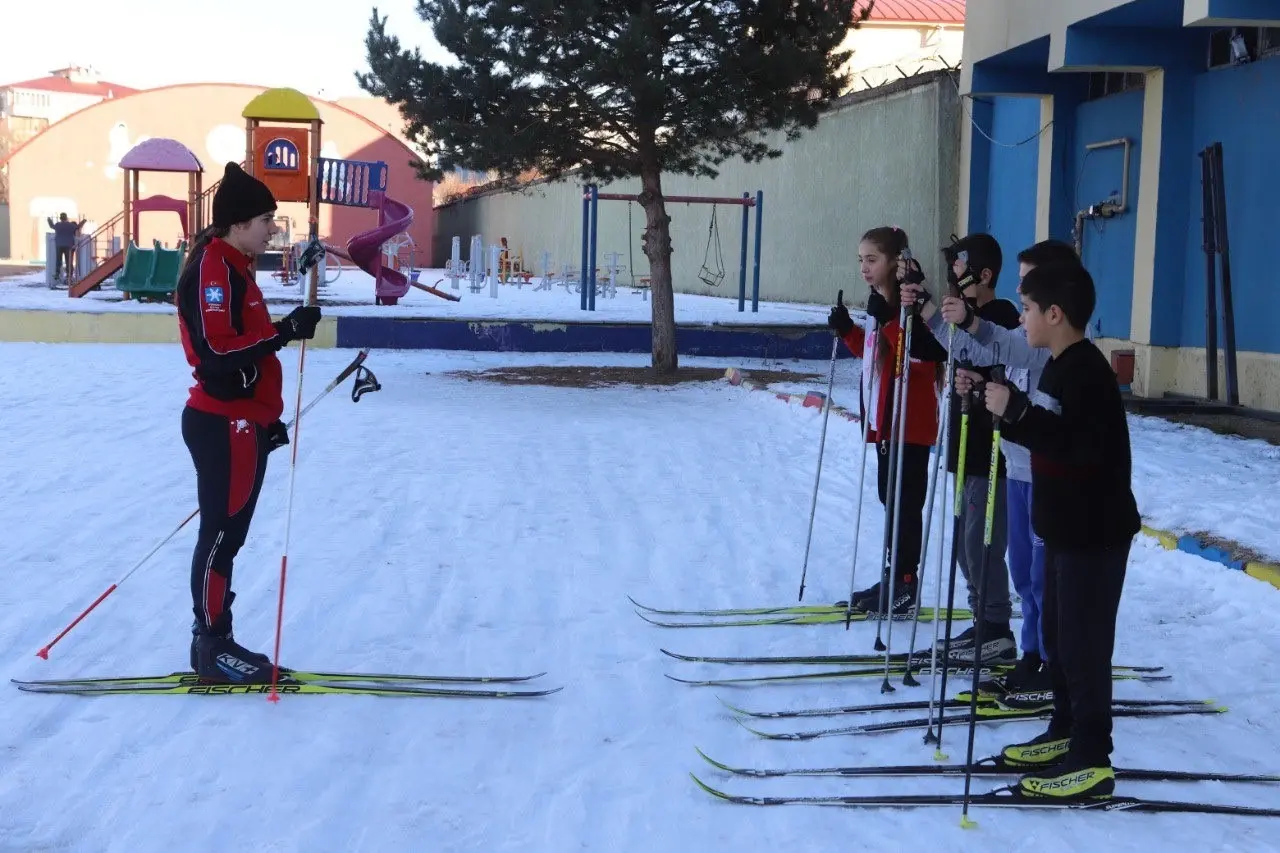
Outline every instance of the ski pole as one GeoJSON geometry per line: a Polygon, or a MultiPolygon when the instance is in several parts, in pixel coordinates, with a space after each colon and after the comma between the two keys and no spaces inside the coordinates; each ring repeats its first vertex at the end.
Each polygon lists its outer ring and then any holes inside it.
{"type": "MultiPolygon", "coordinates": [[[[940,451],[933,459],[927,490],[921,552],[919,563],[919,577],[923,578],[928,556],[937,487],[940,470],[944,490],[946,482],[946,465],[949,449],[949,435],[951,412],[951,391],[954,369],[954,361],[949,352],[946,370],[947,379],[944,388],[946,399],[943,416],[939,422],[939,428],[935,445],[940,451]]],[[[917,585],[915,604],[917,617],[913,622],[906,666],[902,683],[906,686],[920,686],[913,673],[916,663],[914,651],[920,621],[919,616],[924,584],[920,581],[917,585]]],[[[939,525],[940,542],[938,547],[940,555],[945,545],[945,528],[939,525]]],[[[941,555],[938,564],[938,581],[939,596],[941,589],[941,555]]],[[[936,625],[942,615],[936,607],[933,618],[936,625]]]]}
{"type": "MultiPolygon", "coordinates": [[[[296,475],[302,404],[302,393],[307,339],[300,340],[296,386],[295,410],[297,414],[293,423],[293,435],[290,462],[289,487],[286,508],[286,520],[281,562],[276,631],[274,646],[271,688],[267,701],[278,703],[279,654],[280,650],[287,569],[287,560],[290,538],[296,475]]],[[[314,296],[313,289],[309,286],[302,304],[311,305],[314,296]]],[[[318,224],[313,218],[310,224],[310,238],[316,240],[318,224]]],[[[311,271],[313,279],[318,275],[315,267],[311,271]]]]}
{"type": "Polygon", "coordinates": [[[887,587],[887,606],[882,612],[884,618],[878,623],[882,626],[887,619],[888,624],[885,641],[885,674],[881,689],[882,694],[894,692],[889,676],[894,620],[893,612],[898,573],[898,564],[900,548],[901,502],[904,472],[905,442],[909,409],[910,348],[912,343],[915,309],[913,304],[906,313],[902,371],[901,415],[898,419],[896,437],[898,451],[893,474],[894,491],[892,497],[893,511],[892,535],[889,562],[889,575],[887,587]]]}
{"type": "MultiPolygon", "coordinates": [[[[975,630],[974,661],[970,700],[970,712],[964,793],[961,823],[962,827],[969,828],[976,824],[968,818],[969,802],[970,798],[979,683],[982,670],[982,666],[985,617],[984,610],[987,588],[987,564],[993,533],[1000,453],[1001,420],[993,415],[993,433],[984,524],[984,532],[977,606],[974,616],[975,630]]],[[[991,370],[991,381],[1002,383],[1004,379],[1003,367],[996,365],[991,370]]]]}
{"type": "MultiPolygon", "coordinates": [[[[899,326],[894,355],[894,384],[890,424],[887,434],[887,478],[884,503],[884,530],[880,560],[880,579],[879,611],[882,616],[885,612],[888,589],[892,582],[889,570],[891,561],[893,516],[894,510],[892,493],[893,477],[899,456],[896,438],[901,420],[901,399],[905,394],[903,362],[906,356],[904,342],[907,313],[906,304],[899,304],[899,326]]],[[[873,647],[876,652],[887,650],[882,638],[883,623],[882,619],[877,621],[877,629],[873,647]]]]}
{"type": "MultiPolygon", "coordinates": [[[[853,555],[851,560],[850,589],[846,603],[845,626],[846,630],[850,628],[853,600],[856,583],[857,552],[860,539],[860,526],[864,495],[867,452],[871,420],[868,406],[862,406],[862,449],[860,455],[858,494],[854,523],[853,555]]],[[[862,398],[862,384],[860,380],[859,397],[861,403],[862,398]]],[[[872,384],[874,390],[874,380],[872,384]]]]}
{"type": "MultiPolygon", "coordinates": [[[[940,700],[945,699],[947,678],[950,666],[950,648],[959,547],[960,543],[966,469],[965,461],[967,450],[969,415],[971,400],[969,393],[960,397],[961,413],[961,426],[958,444],[957,469],[954,482],[953,522],[945,629],[943,640],[943,662],[940,688],[936,691],[940,701],[938,712],[938,733],[934,736],[931,722],[924,739],[926,744],[932,740],[936,745],[935,759],[940,761],[948,758],[942,751],[942,733],[944,724],[945,704],[940,700]]],[[[937,655],[939,619],[935,616],[934,641],[931,651],[931,700],[938,681],[937,655]]],[[[941,607],[941,565],[942,555],[939,551],[939,569],[938,606],[941,607]]]]}
{"type": "MultiPolygon", "coordinates": [[[[871,379],[869,393],[864,402],[864,391],[867,391],[866,384],[860,376],[859,386],[859,400],[862,422],[862,450],[860,455],[858,496],[855,514],[853,549],[850,574],[850,588],[846,603],[845,624],[846,632],[850,627],[856,583],[857,552],[860,540],[861,518],[865,491],[866,459],[871,427],[873,420],[871,411],[872,397],[875,393],[878,365],[875,359],[873,346],[871,364],[869,370],[871,379]]],[[[864,325],[864,334],[879,336],[878,323],[875,323],[876,329],[868,330],[864,325]]],[[[873,318],[868,315],[867,326],[873,325],[873,318]]]]}
{"type": "MultiPolygon", "coordinates": [[[[804,592],[814,524],[826,437],[838,350],[841,341],[838,335],[833,339],[826,395],[824,400],[819,452],[812,497],[807,536],[805,546],[798,600],[802,601],[804,592]]],[[[838,291],[837,304],[843,307],[843,290],[838,291]]]]}
{"type": "MultiPolygon", "coordinates": [[[[143,557],[119,580],[111,585],[86,608],[52,640],[36,653],[38,657],[48,660],[50,649],[69,633],[91,612],[123,584],[193,519],[200,513],[197,507],[143,557]]],[[[302,414],[308,412],[326,396],[337,387],[360,366],[368,356],[368,349],[361,349],[353,362],[340,373],[302,410],[302,414]]]]}

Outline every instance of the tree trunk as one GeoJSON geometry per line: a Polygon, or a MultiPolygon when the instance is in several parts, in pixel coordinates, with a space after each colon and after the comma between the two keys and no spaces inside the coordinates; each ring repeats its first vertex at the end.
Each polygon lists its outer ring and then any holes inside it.
{"type": "Polygon", "coordinates": [[[638,200],[646,215],[646,225],[643,235],[643,251],[650,264],[650,285],[652,305],[652,366],[659,375],[675,374],[678,364],[671,259],[673,252],[670,234],[670,217],[666,214],[661,185],[661,170],[656,162],[642,164],[640,175],[642,188],[638,200]]]}

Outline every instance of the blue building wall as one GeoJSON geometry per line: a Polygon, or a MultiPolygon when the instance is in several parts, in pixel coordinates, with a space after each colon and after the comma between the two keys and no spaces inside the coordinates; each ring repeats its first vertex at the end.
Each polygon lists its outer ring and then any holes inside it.
{"type": "MultiPolygon", "coordinates": [[[[1237,345],[1239,350],[1280,353],[1280,325],[1276,321],[1280,292],[1280,169],[1276,165],[1280,149],[1280,58],[1270,57],[1243,66],[1217,69],[1193,77],[1193,90],[1178,99],[1183,103],[1191,102],[1194,115],[1192,150],[1187,152],[1185,179],[1191,187],[1187,224],[1185,280],[1179,344],[1191,347],[1204,347],[1206,327],[1206,263],[1203,248],[1200,159],[1197,153],[1213,142],[1222,143],[1231,271],[1237,345]]],[[[1218,346],[1222,346],[1222,310],[1219,304],[1218,346]]]]}
{"type": "Polygon", "coordinates": [[[1128,194],[1129,213],[1108,220],[1087,220],[1084,224],[1082,259],[1094,278],[1097,289],[1097,304],[1091,326],[1095,335],[1128,339],[1131,327],[1134,251],[1136,230],[1144,95],[1143,91],[1132,91],[1082,103],[1076,108],[1075,149],[1071,152],[1073,179],[1063,183],[1073,193],[1068,205],[1073,212],[1113,196],[1118,199],[1122,191],[1124,148],[1119,146],[1091,151],[1086,150],[1086,145],[1122,137],[1132,140],[1128,194]]]}
{"type": "Polygon", "coordinates": [[[1036,97],[998,97],[986,99],[992,102],[989,135],[995,142],[979,137],[975,138],[974,149],[982,145],[987,162],[987,184],[985,188],[985,216],[980,220],[970,219],[969,232],[987,231],[995,237],[1003,250],[1004,266],[996,293],[1016,302],[1017,273],[1016,254],[1035,241],[1039,140],[1037,134],[1041,127],[1040,99],[1036,97]]]}

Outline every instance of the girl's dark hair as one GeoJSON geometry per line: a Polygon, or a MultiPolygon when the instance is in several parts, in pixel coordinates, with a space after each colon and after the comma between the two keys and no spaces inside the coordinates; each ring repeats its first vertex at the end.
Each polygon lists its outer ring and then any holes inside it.
{"type": "Polygon", "coordinates": [[[180,277],[184,275],[192,265],[198,263],[198,259],[213,238],[225,238],[229,232],[229,228],[210,225],[196,235],[188,251],[180,277]]]}
{"type": "MultiPolygon", "coordinates": [[[[880,226],[869,230],[862,236],[861,241],[873,244],[889,259],[894,261],[909,247],[908,236],[904,230],[892,226],[880,226]]],[[[883,354],[884,342],[878,333],[873,351],[877,364],[883,354]]],[[[897,304],[896,296],[891,304],[897,304]]]]}
{"type": "Polygon", "coordinates": [[[888,226],[881,226],[869,230],[860,238],[864,242],[869,242],[877,246],[886,255],[896,259],[910,246],[906,232],[896,227],[888,226]]]}

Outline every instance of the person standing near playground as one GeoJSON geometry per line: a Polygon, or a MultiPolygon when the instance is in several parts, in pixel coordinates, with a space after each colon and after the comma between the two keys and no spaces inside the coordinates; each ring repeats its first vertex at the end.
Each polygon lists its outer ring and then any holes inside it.
{"type": "Polygon", "coordinates": [[[55,280],[61,279],[64,262],[68,281],[72,275],[74,250],[80,230],[88,220],[84,217],[78,222],[69,221],[66,212],[60,214],[56,224],[51,217],[47,219],[50,229],[54,232],[55,252],[55,280]]]}
{"type": "MultiPolygon", "coordinates": [[[[1021,657],[1011,672],[980,684],[980,692],[995,693],[1051,690],[1052,686],[1041,631],[1044,567],[1043,542],[1031,527],[1031,465],[1029,449],[1005,438],[1000,442],[1007,472],[1006,494],[1008,567],[1012,584],[1022,600],[1021,657]]],[[[974,341],[978,348],[967,349],[972,364],[986,366],[1001,364],[1007,368],[1007,382],[1041,406],[1051,401],[1037,390],[1040,376],[1052,353],[1046,348],[1029,345],[1024,325],[1012,330],[980,318],[963,298],[948,295],[942,299],[940,308],[928,303],[920,310],[935,335],[946,334],[942,324],[953,324],[956,335],[974,341]]],[[[1019,284],[1031,269],[1048,264],[1077,264],[1081,263],[1072,246],[1059,240],[1044,240],[1019,252],[1019,284]]],[[[955,372],[956,393],[964,397],[980,386],[982,377],[976,372],[961,368],[955,372]]],[[[915,286],[903,285],[903,299],[916,298],[915,286]]]]}
{"type": "Polygon", "coordinates": [[[301,306],[274,323],[250,269],[255,256],[264,251],[277,231],[273,215],[278,205],[268,187],[230,162],[212,201],[212,225],[197,236],[182,271],[175,295],[182,345],[195,380],[182,413],[181,431],[196,470],[200,525],[191,566],[191,589],[195,618],[191,648],[191,667],[202,679],[217,682],[270,683],[273,664],[267,655],[249,651],[234,640],[232,629],[232,572],[234,560],[245,540],[261,489],[269,451],[288,443],[288,429],[280,419],[283,409],[281,366],[276,353],[291,341],[312,339],[321,315],[318,306],[301,306]]]}
{"type": "MultiPolygon", "coordinates": [[[[913,335],[907,361],[905,442],[898,447],[902,463],[901,498],[897,504],[891,490],[893,475],[889,462],[894,416],[894,381],[899,342],[899,260],[909,247],[907,233],[895,227],[876,227],[865,233],[858,248],[862,277],[870,286],[866,328],[857,327],[844,304],[837,304],[830,313],[827,324],[854,354],[862,357],[862,390],[860,401],[862,423],[867,425],[866,440],[876,448],[878,500],[886,507],[885,529],[892,530],[895,510],[900,517],[897,541],[897,573],[890,587],[894,594],[887,610],[894,617],[911,616],[916,606],[930,452],[938,433],[937,366],[947,355],[929,335],[913,335]]],[[[885,554],[879,582],[854,594],[852,608],[874,615],[882,614],[882,589],[890,580],[890,552],[885,554]]]]}

